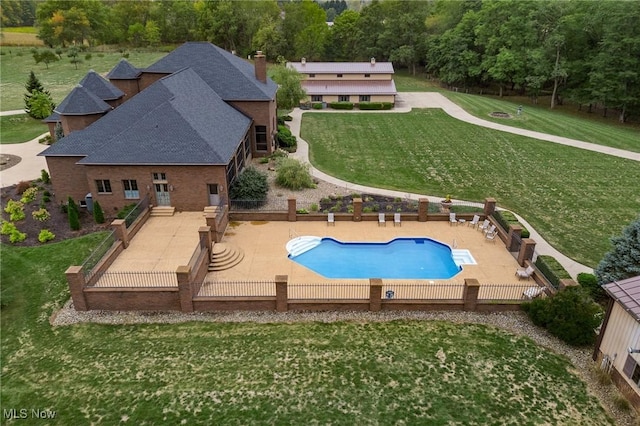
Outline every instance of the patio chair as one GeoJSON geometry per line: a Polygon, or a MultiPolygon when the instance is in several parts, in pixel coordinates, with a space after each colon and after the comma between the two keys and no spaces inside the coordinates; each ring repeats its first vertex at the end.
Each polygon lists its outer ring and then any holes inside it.
{"type": "Polygon", "coordinates": [[[458,225],[458,222],[456,218],[456,213],[452,212],[453,213],[449,213],[449,220],[450,226],[454,224],[458,225]]]}
{"type": "Polygon", "coordinates": [[[529,279],[533,274],[535,272],[534,268],[530,265],[526,268],[521,268],[517,270],[516,269],[515,275],[518,276],[518,279],[525,279],[529,280],[529,279]]]}
{"type": "Polygon", "coordinates": [[[477,228],[481,231],[486,231],[488,228],[490,224],[490,221],[487,219],[485,219],[482,224],[477,228]]]}
{"type": "Polygon", "coordinates": [[[378,216],[378,225],[381,226],[386,226],[386,222],[385,215],[384,213],[379,213],[378,216]]]}
{"type": "Polygon", "coordinates": [[[331,225],[334,226],[335,226],[335,218],[334,213],[330,212],[327,217],[327,226],[331,225]]]}
{"type": "Polygon", "coordinates": [[[478,215],[474,215],[472,221],[468,222],[468,224],[466,225],[470,226],[477,227],[479,223],[480,216],[478,215]]]}
{"type": "Polygon", "coordinates": [[[496,231],[496,227],[495,225],[491,225],[491,226],[483,232],[486,234],[490,234],[495,232],[496,231]]]}
{"type": "Polygon", "coordinates": [[[493,242],[494,244],[495,242],[496,238],[498,234],[497,231],[493,231],[493,232],[485,234],[485,239],[493,242]]]}
{"type": "Polygon", "coordinates": [[[544,287],[534,286],[528,288],[524,290],[522,295],[523,299],[531,300],[536,298],[542,295],[545,291],[544,287]]]}
{"type": "Polygon", "coordinates": [[[401,226],[401,214],[399,213],[394,213],[394,226],[401,226]]]}

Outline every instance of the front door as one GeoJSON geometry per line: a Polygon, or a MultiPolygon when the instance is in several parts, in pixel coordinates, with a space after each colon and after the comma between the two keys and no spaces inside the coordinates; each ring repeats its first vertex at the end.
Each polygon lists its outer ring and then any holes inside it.
{"type": "Polygon", "coordinates": [[[209,204],[209,205],[214,206],[216,206],[220,204],[219,186],[218,184],[208,184],[209,204]]]}
{"type": "Polygon", "coordinates": [[[156,198],[158,206],[171,206],[168,184],[166,183],[155,183],[156,198]]]}

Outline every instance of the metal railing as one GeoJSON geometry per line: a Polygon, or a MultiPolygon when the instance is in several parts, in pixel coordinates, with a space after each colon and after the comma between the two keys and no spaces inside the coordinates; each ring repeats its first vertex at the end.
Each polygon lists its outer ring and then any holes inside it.
{"type": "Polygon", "coordinates": [[[115,271],[113,272],[104,272],[95,275],[95,282],[91,287],[105,287],[109,288],[120,287],[178,287],[177,276],[175,272],[167,271],[115,271]]]}
{"type": "Polygon", "coordinates": [[[464,284],[441,284],[433,282],[418,282],[416,283],[384,283],[382,290],[382,298],[385,299],[443,300],[450,300],[463,299],[464,284]]]}
{"type": "Polygon", "coordinates": [[[277,199],[273,200],[229,200],[229,206],[231,211],[251,211],[274,212],[284,212],[288,211],[288,201],[285,199],[277,199]]]}
{"type": "Polygon", "coordinates": [[[236,282],[224,281],[204,281],[197,296],[200,297],[267,297],[276,295],[275,281],[240,281],[236,282]]]}
{"type": "Polygon", "coordinates": [[[487,284],[481,285],[479,289],[478,300],[489,300],[510,301],[514,301],[533,298],[534,297],[546,297],[546,293],[542,293],[543,288],[533,281],[528,281],[530,282],[515,285],[513,284],[487,284]],[[536,288],[540,288],[541,293],[532,290],[536,288]]]}
{"type": "Polygon", "coordinates": [[[341,283],[333,284],[324,283],[316,284],[312,283],[308,284],[288,284],[287,291],[289,299],[355,299],[368,300],[370,295],[370,286],[368,282],[362,283],[341,283]]]}
{"type": "Polygon", "coordinates": [[[149,199],[148,194],[136,204],[136,205],[124,218],[127,229],[132,225],[139,216],[149,205],[149,199]]]}
{"type": "Polygon", "coordinates": [[[93,277],[94,273],[94,269],[104,256],[111,248],[116,240],[115,231],[111,231],[105,238],[89,255],[81,264],[86,283],[93,277]]]}

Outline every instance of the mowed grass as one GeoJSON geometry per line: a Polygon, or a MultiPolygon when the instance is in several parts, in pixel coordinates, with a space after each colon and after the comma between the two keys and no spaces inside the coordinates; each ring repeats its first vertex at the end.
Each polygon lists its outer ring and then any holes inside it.
{"type": "MultiPolygon", "coordinates": [[[[23,98],[26,91],[25,86],[29,76],[29,72],[33,71],[42,84],[44,88],[50,92],[55,103],[59,104],[91,69],[103,75],[109,72],[122,58],[122,53],[108,51],[103,52],[95,50],[81,54],[80,57],[83,61],[76,70],[74,64],[69,62],[70,58],[63,54],[61,60],[49,64],[48,68],[44,63],[36,64],[29,48],[23,47],[1,46],[0,70],[1,76],[0,106],[3,111],[25,108],[23,98]],[[85,59],[87,53],[91,53],[91,59],[85,59]]],[[[154,52],[131,50],[127,59],[133,66],[142,68],[148,66],[167,54],[159,51],[154,52]]]]}
{"type": "Polygon", "coordinates": [[[613,425],[597,399],[591,396],[567,359],[534,344],[532,340],[482,325],[424,321],[305,323],[283,323],[275,324],[194,322],[178,324],[114,325],[85,324],[52,328],[47,319],[68,295],[63,272],[69,264],[78,263],[103,235],[99,234],[41,247],[23,248],[0,246],[2,282],[14,290],[15,301],[2,311],[2,387],[0,391],[4,408],[54,410],[57,418],[47,424],[241,424],[516,424],[520,425],[555,424],[613,425]]]}
{"type": "Polygon", "coordinates": [[[43,124],[41,120],[37,120],[30,117],[26,114],[19,114],[21,115],[4,116],[0,117],[0,144],[9,144],[20,143],[31,140],[47,132],[48,130],[47,126],[43,124]]]}
{"type": "Polygon", "coordinates": [[[523,216],[546,240],[563,253],[584,264],[594,267],[610,248],[609,237],[620,234],[623,227],[636,218],[640,208],[640,163],[484,128],[456,120],[438,109],[421,109],[406,113],[306,113],[303,117],[301,136],[310,143],[310,161],[320,170],[344,180],[370,186],[428,195],[451,195],[455,198],[480,202],[487,197],[496,197],[499,206],[510,209],[523,216]]]}

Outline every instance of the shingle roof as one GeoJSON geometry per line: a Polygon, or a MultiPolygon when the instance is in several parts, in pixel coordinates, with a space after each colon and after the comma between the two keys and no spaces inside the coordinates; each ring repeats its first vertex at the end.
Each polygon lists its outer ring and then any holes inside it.
{"type": "Polygon", "coordinates": [[[43,122],[47,123],[51,122],[56,123],[61,121],[61,118],[59,114],[55,112],[52,113],[52,114],[42,120],[43,122]]]}
{"type": "Polygon", "coordinates": [[[346,74],[393,74],[394,70],[391,62],[376,62],[372,64],[369,62],[307,62],[303,65],[302,62],[289,62],[286,66],[296,69],[299,73],[308,74],[335,74],[339,73],[346,74]]]}
{"type": "Polygon", "coordinates": [[[77,85],[61,103],[56,107],[54,111],[62,115],[86,115],[104,113],[112,109],[112,107],[89,90],[81,85],[77,85]]]}
{"type": "Polygon", "coordinates": [[[396,95],[397,91],[393,80],[376,80],[362,81],[358,80],[330,81],[314,81],[306,80],[301,82],[303,87],[308,95],[396,95]]]}
{"type": "Polygon", "coordinates": [[[255,69],[253,65],[242,59],[208,42],[187,42],[177,48],[161,59],[144,70],[148,72],[169,74],[186,67],[191,67],[224,101],[241,100],[270,100],[274,98],[278,87],[269,77],[264,84],[255,77],[255,69]]]}
{"type": "Polygon", "coordinates": [[[79,164],[182,164],[199,165],[227,164],[242,141],[251,124],[251,119],[226,103],[191,69],[185,69],[161,79],[99,120],[82,130],[71,133],[39,154],[45,156],[85,156],[79,164]]]}
{"type": "Polygon", "coordinates": [[[133,79],[137,78],[142,72],[127,61],[127,60],[123,58],[118,63],[107,75],[107,78],[111,80],[118,80],[122,79],[126,80],[133,79]]]}
{"type": "Polygon", "coordinates": [[[120,98],[125,95],[122,91],[105,79],[93,70],[90,70],[80,82],[79,84],[86,88],[103,100],[115,100],[120,98]]]}
{"type": "Polygon", "coordinates": [[[637,321],[640,321],[640,276],[633,277],[623,280],[610,283],[603,286],[606,291],[610,294],[612,298],[622,305],[626,311],[630,313],[637,321]]]}

